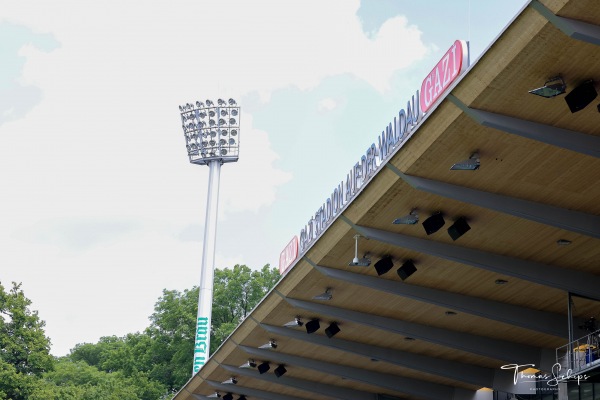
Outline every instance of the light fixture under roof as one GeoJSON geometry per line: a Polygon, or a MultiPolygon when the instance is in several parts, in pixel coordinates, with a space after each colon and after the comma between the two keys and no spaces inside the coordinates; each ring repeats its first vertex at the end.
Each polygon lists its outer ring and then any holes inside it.
{"type": "Polygon", "coordinates": [[[556,244],[560,246],[567,246],[571,244],[572,242],[570,240],[564,239],[560,239],[558,240],[557,240],[556,244]]]}
{"type": "Polygon", "coordinates": [[[271,340],[267,343],[260,346],[259,349],[276,349],[277,347],[277,341],[276,343],[275,339],[269,339],[271,340]]]}
{"type": "Polygon", "coordinates": [[[399,276],[403,281],[410,277],[413,273],[417,271],[417,269],[415,265],[414,264],[413,260],[409,259],[410,260],[405,261],[401,267],[396,271],[399,276]]]}
{"type": "Polygon", "coordinates": [[[450,170],[475,170],[479,169],[480,165],[480,161],[479,154],[476,152],[471,155],[469,159],[464,160],[454,164],[451,166],[450,170]]]}
{"type": "Polygon", "coordinates": [[[320,323],[318,319],[313,319],[309,321],[304,325],[308,334],[309,334],[316,332],[319,328],[320,330],[320,323]]]}
{"type": "Polygon", "coordinates": [[[552,78],[545,82],[544,86],[534,89],[528,92],[545,98],[551,98],[559,95],[565,93],[566,89],[566,85],[563,79],[559,76],[552,78]]]}
{"type": "Polygon", "coordinates": [[[255,368],[257,367],[257,363],[253,359],[249,359],[247,362],[239,366],[239,368],[249,369],[250,368],[255,368]]]}
{"type": "Polygon", "coordinates": [[[325,292],[322,293],[313,297],[313,300],[317,300],[328,301],[332,299],[332,288],[326,288],[325,292]]]}
{"type": "Polygon", "coordinates": [[[261,374],[261,375],[269,371],[270,369],[270,365],[268,361],[266,361],[262,363],[257,367],[259,374],[261,374]]]}
{"type": "Polygon", "coordinates": [[[232,377],[227,380],[222,382],[222,384],[233,384],[233,385],[237,384],[238,381],[236,377],[232,377]]]}
{"type": "Polygon", "coordinates": [[[430,235],[438,231],[445,223],[442,213],[438,211],[430,216],[425,220],[424,220],[422,224],[425,230],[427,235],[430,235]]]}
{"type": "Polygon", "coordinates": [[[325,329],[325,332],[328,338],[331,338],[341,331],[337,323],[338,322],[331,322],[329,326],[325,329]]]}
{"type": "Polygon", "coordinates": [[[593,80],[590,79],[584,82],[575,88],[568,94],[565,96],[565,100],[571,112],[574,113],[584,109],[586,107],[597,97],[597,92],[594,86],[593,80]]]}
{"type": "Polygon", "coordinates": [[[464,217],[460,217],[455,221],[453,225],[448,228],[448,233],[452,239],[454,241],[455,241],[471,229],[471,228],[464,217]]]}
{"type": "Polygon", "coordinates": [[[377,273],[380,276],[386,273],[392,269],[394,265],[393,261],[391,256],[388,255],[383,257],[378,261],[376,262],[374,266],[377,273]]]}
{"type": "Polygon", "coordinates": [[[416,209],[414,209],[407,215],[396,219],[391,223],[396,224],[411,224],[409,225],[415,224],[419,221],[419,217],[417,211],[416,213],[416,209]]]}
{"type": "Polygon", "coordinates": [[[278,378],[284,375],[287,371],[287,370],[283,364],[280,364],[274,371],[274,373],[276,376],[278,378]]]}
{"type": "Polygon", "coordinates": [[[284,324],[284,327],[294,328],[303,326],[303,322],[302,322],[300,317],[298,316],[291,321],[284,324]]]}
{"type": "Polygon", "coordinates": [[[206,397],[211,398],[221,398],[221,396],[219,392],[214,392],[214,393],[206,397]]]}
{"type": "Polygon", "coordinates": [[[371,262],[369,258],[368,258],[366,253],[363,258],[359,259],[358,256],[358,241],[360,237],[358,234],[354,236],[355,242],[355,255],[353,259],[348,265],[351,266],[369,266],[371,262]]]}

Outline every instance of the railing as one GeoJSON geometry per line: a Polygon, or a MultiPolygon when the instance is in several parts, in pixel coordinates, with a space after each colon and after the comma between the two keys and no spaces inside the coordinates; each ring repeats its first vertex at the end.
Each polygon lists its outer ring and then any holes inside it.
{"type": "Polygon", "coordinates": [[[556,359],[558,364],[560,364],[562,373],[570,369],[574,373],[585,371],[600,366],[600,330],[598,330],[563,346],[556,349],[556,359]]]}

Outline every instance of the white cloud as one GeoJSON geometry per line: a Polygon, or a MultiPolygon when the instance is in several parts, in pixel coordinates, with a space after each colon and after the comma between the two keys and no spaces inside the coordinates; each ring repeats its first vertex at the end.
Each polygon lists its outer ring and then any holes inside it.
{"type": "Polygon", "coordinates": [[[318,111],[325,112],[334,110],[337,106],[338,105],[336,101],[334,99],[330,98],[325,98],[318,102],[318,111]]]}
{"type": "MultiPolygon", "coordinates": [[[[208,169],[188,164],[177,105],[198,99],[222,97],[239,98],[257,92],[266,100],[274,90],[294,86],[304,90],[317,86],[326,77],[348,73],[384,92],[394,71],[406,67],[427,53],[418,30],[399,17],[388,20],[373,39],[366,37],[357,18],[358,0],[284,2],[277,0],[214,2],[184,1],[165,2],[117,1],[89,2],[73,1],[14,2],[2,10],[14,23],[52,34],[61,45],[48,53],[28,44],[18,51],[26,60],[19,84],[32,90],[28,98],[15,99],[13,104],[2,104],[2,110],[34,108],[21,118],[0,125],[0,185],[5,193],[0,211],[0,264],[9,267],[3,271],[3,283],[13,280],[24,282],[24,290],[47,323],[47,331],[55,344],[54,354],[62,354],[78,342],[96,340],[100,335],[121,334],[142,329],[162,288],[189,288],[199,281],[201,243],[194,239],[203,225],[208,169]]],[[[224,242],[216,254],[218,267],[278,258],[280,243],[265,243],[266,211],[276,199],[278,187],[292,180],[292,174],[277,167],[279,156],[270,145],[274,135],[286,135],[284,122],[278,131],[265,132],[254,127],[253,116],[242,107],[241,160],[221,170],[220,221],[226,224],[243,213],[259,215],[264,226],[246,226],[242,245],[229,247],[224,242]]],[[[340,104],[339,98],[325,98],[320,106],[329,111],[340,104]]],[[[256,221],[246,215],[248,225],[256,221]]]]}
{"type": "MultiPolygon", "coordinates": [[[[165,90],[194,98],[198,95],[214,96],[224,91],[235,96],[256,90],[268,95],[272,90],[292,84],[304,89],[314,87],[326,76],[350,73],[368,82],[379,90],[385,90],[394,71],[408,66],[425,55],[427,51],[420,38],[421,32],[414,26],[409,26],[404,17],[391,18],[384,23],[376,36],[370,40],[363,32],[356,13],[360,1],[339,0],[323,2],[316,0],[292,3],[274,0],[215,2],[179,1],[168,3],[115,2],[92,2],[64,1],[38,5],[33,9],[28,4],[11,4],[13,17],[26,21],[39,30],[53,32],[64,48],[54,52],[57,57],[60,52],[60,69],[51,70],[56,87],[67,82],[54,74],[68,75],[68,82],[89,85],[89,97],[99,90],[108,92],[119,87],[120,91],[113,91],[109,96],[121,95],[134,90],[138,96],[144,94],[165,96],[165,90]]],[[[37,79],[32,75],[43,73],[38,67],[31,65],[28,81],[37,79]]]]}
{"type": "Polygon", "coordinates": [[[272,149],[266,132],[253,128],[252,118],[251,114],[245,114],[243,126],[240,132],[240,160],[231,166],[225,164],[221,170],[221,175],[224,189],[220,194],[220,213],[248,211],[257,212],[260,207],[272,204],[275,199],[277,187],[289,181],[293,177],[290,173],[279,170],[272,165],[280,158],[272,149]]]}

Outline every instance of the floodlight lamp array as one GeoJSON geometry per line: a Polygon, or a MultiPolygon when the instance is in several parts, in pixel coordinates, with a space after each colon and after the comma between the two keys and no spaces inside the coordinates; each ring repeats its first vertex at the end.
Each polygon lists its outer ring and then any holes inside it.
{"type": "Polygon", "coordinates": [[[224,163],[237,161],[239,157],[240,108],[234,99],[224,100],[219,98],[216,105],[211,99],[204,102],[188,103],[179,106],[188,155],[191,163],[206,165],[213,160],[218,160],[224,163]]]}

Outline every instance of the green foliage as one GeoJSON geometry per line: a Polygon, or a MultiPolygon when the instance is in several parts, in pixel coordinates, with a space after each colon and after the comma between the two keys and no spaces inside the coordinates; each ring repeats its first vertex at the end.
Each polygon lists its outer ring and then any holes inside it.
{"type": "MultiPolygon", "coordinates": [[[[151,324],[146,332],[152,340],[151,354],[153,355],[154,368],[150,372],[151,377],[158,380],[174,391],[179,388],[191,377],[191,364],[193,353],[197,313],[197,308],[199,289],[195,288],[181,292],[174,290],[164,290],[163,295],[155,305],[155,312],[150,316],[151,324]]],[[[233,269],[215,269],[211,339],[211,355],[218,347],[278,281],[280,276],[277,270],[266,265],[260,271],[253,271],[245,265],[235,265],[233,269]]]]}
{"type": "MultiPolygon", "coordinates": [[[[13,284],[12,291],[6,292],[0,284],[0,400],[168,400],[191,376],[198,296],[198,287],[182,291],[165,289],[155,305],[154,313],[150,317],[150,326],[142,333],[129,334],[123,337],[110,336],[101,338],[96,344],[85,343],[77,345],[68,356],[56,360],[49,353],[49,342],[43,331],[44,322],[39,319],[37,313],[29,310],[30,301],[25,297],[18,284],[13,284]]],[[[237,265],[232,269],[215,270],[215,278],[211,340],[211,355],[219,346],[277,282],[280,277],[277,270],[266,265],[259,271],[253,271],[245,265],[237,265]]]]}
{"type": "Polygon", "coordinates": [[[43,329],[44,323],[39,317],[36,311],[32,312],[29,308],[31,301],[25,297],[20,285],[13,282],[11,290],[7,292],[0,283],[0,399],[22,400],[30,398],[29,394],[33,391],[42,373],[53,369],[54,358],[49,354],[50,342],[43,329]]]}
{"type": "Polygon", "coordinates": [[[276,269],[270,269],[267,264],[259,271],[253,271],[248,267],[244,265],[235,265],[233,269],[215,270],[212,320],[213,326],[219,326],[225,323],[235,323],[234,329],[239,322],[245,318],[274,284],[279,280],[280,276],[276,269]]]}
{"type": "Polygon", "coordinates": [[[50,341],[45,335],[43,328],[45,324],[39,317],[36,311],[29,311],[31,301],[25,297],[20,284],[13,283],[12,289],[8,292],[0,284],[0,350],[0,359],[14,367],[17,373],[28,374],[39,374],[52,368],[53,359],[49,353],[50,347],[50,341]]]}
{"type": "Polygon", "coordinates": [[[58,359],[55,370],[44,374],[44,379],[30,395],[29,400],[44,400],[48,399],[65,400],[153,400],[160,399],[166,392],[164,386],[157,382],[150,380],[145,373],[135,373],[128,377],[120,371],[111,373],[99,370],[83,361],[74,362],[67,358],[58,359]]]}

